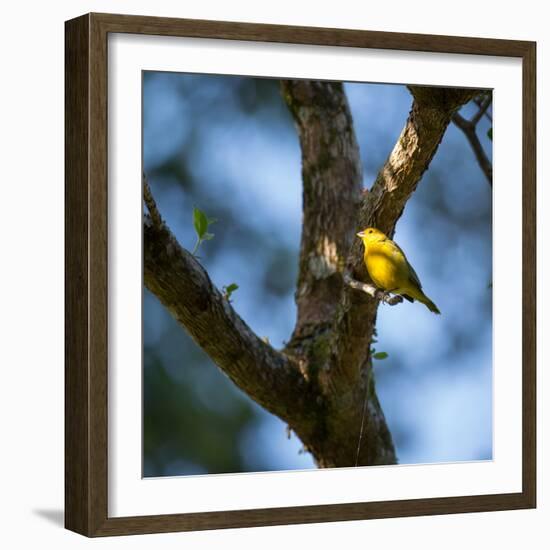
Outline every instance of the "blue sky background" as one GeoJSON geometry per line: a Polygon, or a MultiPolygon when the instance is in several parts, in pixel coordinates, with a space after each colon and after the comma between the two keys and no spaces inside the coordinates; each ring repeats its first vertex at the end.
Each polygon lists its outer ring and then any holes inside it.
{"type": "MultiPolygon", "coordinates": [[[[211,227],[216,237],[201,246],[200,258],[218,288],[234,282],[240,286],[232,298],[235,309],[255,331],[279,348],[292,332],[296,313],[293,295],[296,280],[301,221],[300,151],[297,135],[274,80],[170,73],[143,73],[143,164],[163,216],[183,247],[193,248],[192,209],[194,205],[219,221],[211,227]]],[[[398,223],[395,238],[420,276],[426,293],[435,301],[443,315],[435,316],[419,303],[379,307],[377,350],[389,353],[389,359],[374,362],[378,392],[402,464],[491,459],[492,455],[492,294],[491,191],[462,133],[451,124],[434,159],[398,223]]],[[[144,475],[169,475],[310,468],[314,466],[309,454],[300,452],[301,444],[295,437],[287,438],[284,424],[236,389],[174,322],[155,297],[144,291],[144,475]]],[[[411,105],[411,96],[404,85],[345,84],[363,160],[364,186],[369,188],[403,127],[411,105]]],[[[484,147],[491,156],[491,143],[485,135],[491,123],[484,119],[478,128],[484,147]]],[[[474,107],[467,105],[463,114],[472,114],[474,107]]]]}

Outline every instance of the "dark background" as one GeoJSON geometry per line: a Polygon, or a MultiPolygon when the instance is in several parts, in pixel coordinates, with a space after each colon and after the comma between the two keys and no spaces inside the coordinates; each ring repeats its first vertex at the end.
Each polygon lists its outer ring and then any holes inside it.
{"type": "MultiPolygon", "coordinates": [[[[294,294],[301,223],[300,149],[294,126],[280,95],[277,80],[146,72],[143,81],[143,165],[162,214],[182,245],[191,250],[196,242],[191,218],[194,205],[219,221],[210,228],[216,237],[202,245],[198,254],[216,285],[239,284],[232,298],[234,307],[251,327],[278,348],[290,334],[295,320],[294,294]]],[[[395,237],[421,278],[426,293],[436,302],[443,314],[437,317],[418,303],[379,308],[377,351],[387,351],[389,358],[375,362],[378,392],[395,441],[400,464],[490,459],[492,455],[492,310],[491,191],[463,135],[451,124],[430,167],[398,223],[395,237]]],[[[311,468],[314,463],[294,435],[289,440],[283,423],[250,400],[224,376],[152,295],[144,288],[143,305],[144,327],[144,431],[143,460],[145,476],[155,476],[311,468]]],[[[369,188],[401,131],[412,102],[405,85],[345,84],[364,161],[364,185],[369,188]]],[[[490,123],[483,119],[478,132],[490,156],[491,144],[485,135],[490,123]]],[[[462,114],[472,114],[474,106],[467,105],[462,114]]]]}

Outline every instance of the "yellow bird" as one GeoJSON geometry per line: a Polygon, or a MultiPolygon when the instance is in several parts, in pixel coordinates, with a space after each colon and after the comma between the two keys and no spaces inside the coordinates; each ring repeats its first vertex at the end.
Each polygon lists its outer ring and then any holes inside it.
{"type": "Polygon", "coordinates": [[[432,312],[440,314],[439,308],[424,294],[418,275],[408,261],[404,253],[398,245],[379,230],[375,228],[368,228],[356,234],[361,238],[365,248],[364,261],[370,276],[375,285],[387,292],[400,295],[412,302],[416,300],[424,304],[432,312]]]}

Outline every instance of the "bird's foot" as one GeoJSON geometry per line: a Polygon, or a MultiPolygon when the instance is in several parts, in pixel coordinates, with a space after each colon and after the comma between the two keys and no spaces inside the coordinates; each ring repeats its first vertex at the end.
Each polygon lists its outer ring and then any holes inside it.
{"type": "Polygon", "coordinates": [[[386,304],[391,298],[391,295],[389,291],[378,289],[377,292],[377,297],[380,301],[382,304],[386,304]]]}
{"type": "Polygon", "coordinates": [[[402,302],[403,298],[397,294],[392,296],[391,291],[380,290],[380,288],[377,292],[377,297],[382,304],[392,305],[392,306],[402,302]]]}

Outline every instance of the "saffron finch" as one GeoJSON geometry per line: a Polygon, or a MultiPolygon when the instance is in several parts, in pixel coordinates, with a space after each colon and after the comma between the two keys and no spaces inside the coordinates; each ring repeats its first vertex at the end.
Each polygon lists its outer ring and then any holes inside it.
{"type": "Polygon", "coordinates": [[[404,298],[412,302],[416,300],[424,304],[432,312],[440,314],[439,308],[424,293],[418,276],[408,261],[404,253],[398,245],[379,230],[371,227],[356,234],[361,238],[365,248],[364,261],[370,277],[377,287],[387,292],[400,295],[404,298]]]}

